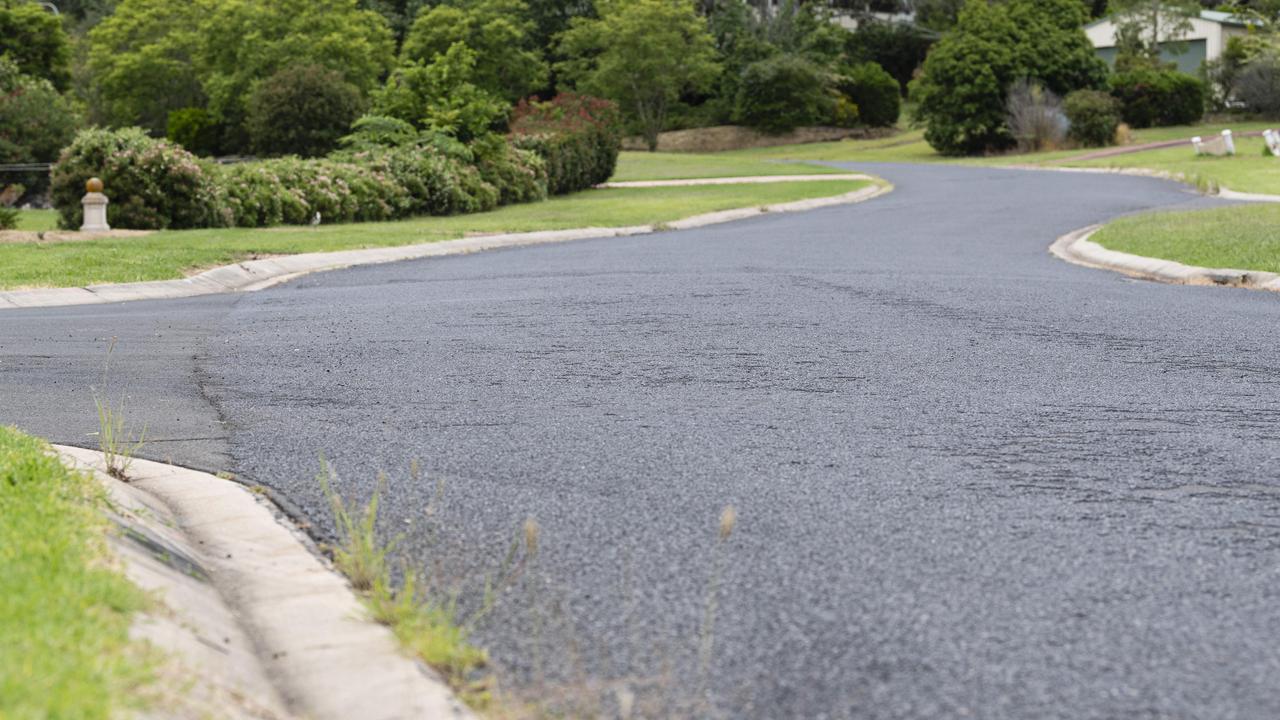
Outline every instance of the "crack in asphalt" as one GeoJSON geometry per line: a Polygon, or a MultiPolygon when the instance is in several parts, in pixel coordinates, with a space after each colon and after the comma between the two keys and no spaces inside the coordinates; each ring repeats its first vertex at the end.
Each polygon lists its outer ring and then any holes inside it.
{"type": "Polygon", "coordinates": [[[1240,290],[1163,286],[1064,264],[1045,251],[1054,236],[1117,216],[1154,208],[1216,205],[1158,179],[940,166],[858,165],[895,183],[896,192],[868,203],[687,231],[525,248],[324,273],[243,297],[11,312],[0,315],[0,418],[57,438],[82,426],[79,376],[94,364],[86,337],[122,333],[117,364],[139,396],[165,400],[140,411],[154,428],[180,414],[186,435],[231,439],[165,443],[174,459],[265,485],[322,539],[333,536],[327,505],[314,480],[321,452],[339,469],[338,490],[363,500],[387,473],[383,523],[400,540],[397,556],[458,597],[461,613],[474,613],[522,521],[532,515],[544,530],[539,558],[474,626],[510,688],[549,698],[569,687],[606,696],[625,683],[649,716],[857,718],[1254,718],[1280,715],[1273,679],[1280,668],[1280,484],[1274,296],[1240,290]],[[741,520],[725,551],[707,694],[696,692],[717,516],[730,503],[741,520]]]}

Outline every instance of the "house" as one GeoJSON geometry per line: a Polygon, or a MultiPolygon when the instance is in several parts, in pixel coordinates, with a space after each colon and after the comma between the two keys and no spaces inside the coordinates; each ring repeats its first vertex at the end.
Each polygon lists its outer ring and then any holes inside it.
{"type": "MultiPolygon", "coordinates": [[[[1191,30],[1181,37],[1160,43],[1162,59],[1176,64],[1179,70],[1191,74],[1197,74],[1202,64],[1220,57],[1226,47],[1229,38],[1247,34],[1248,22],[1244,19],[1226,12],[1202,11],[1198,17],[1190,18],[1191,30]]],[[[1116,44],[1116,24],[1108,16],[1086,25],[1084,29],[1100,57],[1113,65],[1117,53],[1116,44]]]]}

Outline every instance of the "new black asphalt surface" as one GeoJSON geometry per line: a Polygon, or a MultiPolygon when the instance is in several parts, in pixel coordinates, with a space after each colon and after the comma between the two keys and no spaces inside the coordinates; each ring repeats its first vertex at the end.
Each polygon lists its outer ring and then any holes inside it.
{"type": "Polygon", "coordinates": [[[364,497],[385,470],[387,528],[405,532],[400,555],[463,588],[462,607],[475,609],[478,579],[493,573],[526,516],[542,526],[540,554],[478,623],[477,634],[514,685],[546,694],[559,678],[581,684],[623,678],[652,712],[748,718],[1280,718],[1280,356],[1275,339],[1280,298],[1264,292],[1157,285],[1061,263],[1045,250],[1057,235],[1128,212],[1209,204],[1171,183],[1143,178],[953,167],[858,164],[898,185],[895,193],[867,203],[655,236],[588,241],[325,273],[252,295],[0,313],[0,418],[66,443],[91,444],[92,396],[107,337],[120,336],[112,374],[156,440],[145,452],[270,486],[328,535],[330,523],[314,477],[322,451],[337,467],[341,492],[364,497]],[[731,503],[740,519],[730,541],[717,547],[716,518],[731,503]],[[702,705],[699,653],[710,640],[709,690],[702,705]],[[709,594],[717,597],[712,633],[705,632],[709,594]]]}

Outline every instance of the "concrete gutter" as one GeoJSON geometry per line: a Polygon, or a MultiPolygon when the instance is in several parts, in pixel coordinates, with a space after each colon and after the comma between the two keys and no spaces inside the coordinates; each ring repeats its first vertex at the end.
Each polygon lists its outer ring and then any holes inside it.
{"type": "Polygon", "coordinates": [[[107,488],[126,538],[141,538],[146,552],[122,551],[129,577],[159,595],[173,615],[155,631],[140,632],[189,671],[169,688],[179,708],[160,706],[154,717],[309,718],[313,720],[372,720],[473,718],[432,670],[402,654],[391,630],[372,621],[346,581],[309,549],[304,535],[243,486],[214,476],[169,465],[136,459],[130,464],[128,484],[107,477],[101,453],[72,447],[54,446],[67,465],[94,473],[107,488]],[[162,559],[144,567],[137,556],[162,559]],[[194,688],[187,690],[188,677],[194,677],[194,688]]]}
{"type": "Polygon", "coordinates": [[[1220,269],[1191,266],[1172,261],[1129,254],[1107,249],[1090,239],[1103,226],[1095,225],[1072,232],[1057,239],[1050,247],[1050,252],[1059,258],[1078,265],[1119,272],[1132,277],[1176,284],[1207,286],[1211,285],[1275,291],[1280,291],[1280,275],[1268,272],[1233,269],[1220,269]]]}
{"type": "Polygon", "coordinates": [[[182,298],[209,294],[256,291],[312,273],[351,267],[507,248],[590,239],[641,235],[673,229],[686,229],[751,218],[767,213],[796,212],[868,200],[891,191],[892,185],[879,181],[876,185],[836,196],[710,213],[660,224],[610,228],[589,228],[494,235],[404,246],[294,255],[250,261],[216,268],[184,279],[133,283],[96,285],[86,287],[0,291],[0,309],[97,304],[137,300],[182,298]]]}

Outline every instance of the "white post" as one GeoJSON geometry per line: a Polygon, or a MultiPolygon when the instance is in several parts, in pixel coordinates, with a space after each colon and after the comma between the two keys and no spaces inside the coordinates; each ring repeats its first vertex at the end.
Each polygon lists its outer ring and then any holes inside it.
{"type": "Polygon", "coordinates": [[[107,220],[107,206],[110,200],[102,193],[103,183],[99,178],[91,178],[86,184],[86,195],[82,198],[83,214],[83,223],[80,229],[83,232],[104,232],[110,230],[107,220]]]}
{"type": "Polygon", "coordinates": [[[1194,136],[1191,141],[1197,155],[1201,155],[1205,153],[1202,146],[1202,138],[1199,136],[1194,136]]]}
{"type": "Polygon", "coordinates": [[[1224,140],[1225,149],[1227,155],[1236,155],[1236,150],[1231,129],[1222,130],[1222,136],[1224,140]]]}

